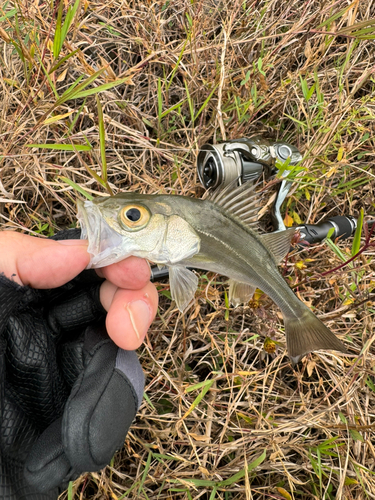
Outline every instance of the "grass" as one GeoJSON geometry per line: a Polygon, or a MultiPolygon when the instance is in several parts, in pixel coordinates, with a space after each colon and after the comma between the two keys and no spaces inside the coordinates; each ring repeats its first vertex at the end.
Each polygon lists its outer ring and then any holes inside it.
{"type": "Polygon", "coordinates": [[[0,6],[0,227],[18,230],[43,237],[76,223],[75,199],[124,190],[202,196],[195,168],[197,152],[204,143],[260,134],[295,144],[304,153],[303,169],[293,172],[294,187],[284,207],[287,221],[316,223],[331,215],[364,215],[364,229],[349,241],[325,243],[290,255],[282,271],[292,288],[346,344],[353,357],[319,354],[308,355],[296,369],[292,367],[286,354],[279,309],[261,293],[248,306],[231,309],[221,277],[203,274],[195,303],[183,317],[170,301],[168,283],[161,283],[159,313],[139,354],[147,378],[146,397],[124,446],[102,472],[82,475],[60,498],[66,500],[138,498],[154,500],[367,499],[375,498],[374,423],[375,410],[374,305],[375,284],[374,247],[366,239],[365,222],[375,211],[374,126],[375,84],[373,39],[375,11],[374,2],[337,0],[215,2],[211,0],[146,2],[96,1],[16,2],[9,0],[0,6]],[[343,267],[343,258],[352,262],[343,267]]]}

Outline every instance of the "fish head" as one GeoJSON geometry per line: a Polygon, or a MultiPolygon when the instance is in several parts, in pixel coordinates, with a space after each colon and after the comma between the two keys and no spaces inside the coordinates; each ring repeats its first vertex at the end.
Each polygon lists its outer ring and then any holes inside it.
{"type": "Polygon", "coordinates": [[[92,256],[88,268],[97,268],[118,262],[130,256],[145,258],[160,265],[173,265],[198,253],[200,246],[200,238],[182,215],[173,209],[173,197],[168,196],[168,202],[159,200],[157,195],[139,195],[132,193],[122,193],[116,196],[105,198],[98,198],[91,201],[78,202],[78,216],[81,226],[81,239],[89,239],[88,251],[92,256]]]}

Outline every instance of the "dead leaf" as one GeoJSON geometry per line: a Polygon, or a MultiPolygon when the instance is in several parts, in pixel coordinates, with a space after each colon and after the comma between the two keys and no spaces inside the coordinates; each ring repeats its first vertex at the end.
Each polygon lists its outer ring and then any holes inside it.
{"type": "Polygon", "coordinates": [[[280,495],[281,495],[287,500],[292,500],[292,498],[290,494],[283,488],[282,487],[278,487],[276,488],[280,495]]]}
{"type": "Polygon", "coordinates": [[[65,78],[67,73],[68,68],[67,68],[57,77],[56,82],[60,82],[64,81],[65,78]]]}
{"type": "Polygon", "coordinates": [[[310,360],[307,365],[307,372],[309,377],[311,377],[311,376],[316,365],[316,362],[312,360],[310,360]]]}
{"type": "Polygon", "coordinates": [[[311,44],[309,40],[307,40],[305,44],[304,54],[307,60],[309,61],[311,59],[313,52],[312,54],[311,44]]]}

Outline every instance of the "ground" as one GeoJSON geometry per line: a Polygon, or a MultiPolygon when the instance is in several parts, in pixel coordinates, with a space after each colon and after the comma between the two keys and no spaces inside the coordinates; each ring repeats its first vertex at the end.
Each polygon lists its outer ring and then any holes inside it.
{"type": "MultiPolygon", "coordinates": [[[[122,1],[72,0],[44,2],[40,0],[6,1],[0,8],[0,226],[46,237],[63,228],[76,226],[76,198],[125,190],[201,197],[203,191],[196,174],[196,158],[203,143],[260,135],[295,144],[305,157],[293,175],[294,187],[282,209],[287,225],[318,222],[331,215],[364,215],[365,222],[375,213],[374,130],[375,109],[374,4],[373,0],[296,0],[218,1],[212,0],[122,1]]],[[[79,477],[61,499],[228,499],[375,499],[374,427],[375,393],[373,332],[375,273],[373,258],[375,237],[369,236],[364,222],[361,236],[334,243],[324,242],[305,251],[294,250],[280,268],[287,281],[297,294],[347,346],[350,356],[328,353],[310,354],[294,368],[287,357],[281,314],[270,298],[258,293],[248,305],[234,309],[227,303],[225,277],[202,273],[195,303],[183,316],[170,300],[168,280],[160,282],[160,309],[139,355],[146,375],[145,399],[123,447],[104,471],[79,477]]]]}

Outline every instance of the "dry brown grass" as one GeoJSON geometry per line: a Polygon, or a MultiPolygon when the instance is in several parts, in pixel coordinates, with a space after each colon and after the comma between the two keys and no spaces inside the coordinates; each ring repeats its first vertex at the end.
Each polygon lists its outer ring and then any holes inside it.
{"type": "MultiPolygon", "coordinates": [[[[51,50],[56,24],[56,10],[45,1],[6,2],[0,16],[17,8],[17,22],[14,14],[0,22],[0,140],[0,214],[2,227],[46,235],[75,223],[75,191],[60,178],[67,177],[93,195],[104,192],[84,166],[101,173],[96,96],[69,100],[56,107],[58,97],[82,75],[86,78],[105,67],[90,88],[126,77],[126,82],[99,94],[104,113],[109,184],[114,192],[125,190],[201,195],[194,164],[199,149],[205,142],[260,134],[292,142],[305,153],[305,172],[289,198],[286,209],[294,221],[318,222],[328,215],[374,213],[374,41],[370,21],[374,24],[375,3],[370,0],[313,0],[222,2],[212,0],[143,2],[82,0],[59,57],[78,51],[47,77],[45,73],[55,65],[51,50]],[[88,152],[31,149],[27,144],[57,143],[86,145],[86,138],[94,148],[88,152]],[[304,98],[301,80],[316,88],[309,99],[304,98]],[[72,113],[49,124],[47,118],[72,113]]],[[[372,247],[355,260],[352,271],[346,267],[323,277],[319,274],[335,268],[342,261],[324,244],[306,251],[292,254],[284,271],[291,286],[345,342],[353,356],[317,354],[307,356],[295,370],[286,355],[279,311],[266,296],[243,308],[226,311],[222,278],[211,274],[202,277],[194,306],[183,317],[167,297],[168,283],[162,283],[159,314],[139,355],[147,376],[146,399],[123,448],[102,473],[84,475],[73,484],[73,499],[267,499],[375,499],[374,425],[375,403],[373,330],[375,278],[372,247]],[[276,355],[267,355],[263,346],[267,336],[278,342],[276,355]],[[265,460],[252,471],[245,471],[266,450],[265,460]],[[203,388],[208,389],[201,401],[191,409],[203,388]],[[189,386],[206,381],[207,385],[188,392],[189,386]]],[[[350,253],[351,240],[338,244],[350,253]]]]}

